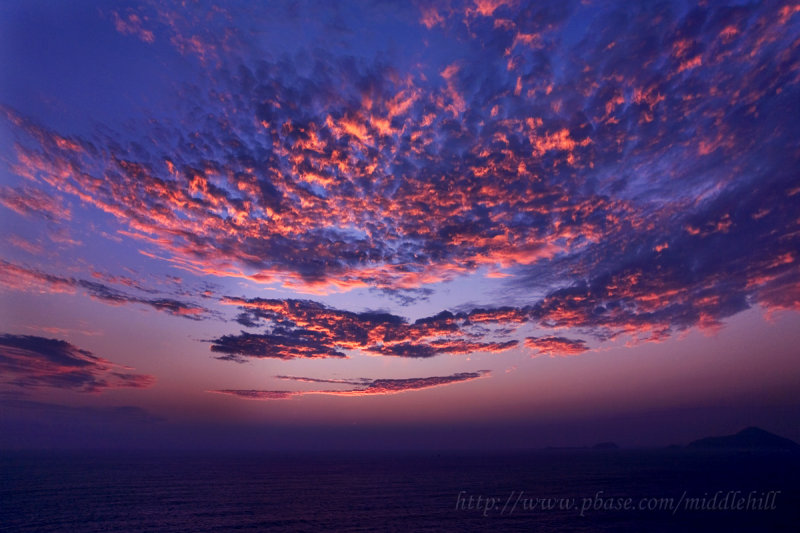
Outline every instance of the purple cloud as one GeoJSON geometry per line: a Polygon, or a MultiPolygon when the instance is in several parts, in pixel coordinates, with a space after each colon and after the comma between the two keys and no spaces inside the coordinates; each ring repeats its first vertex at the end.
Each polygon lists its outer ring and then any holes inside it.
{"type": "Polygon", "coordinates": [[[262,400],[287,399],[297,396],[313,395],[357,396],[397,394],[404,392],[443,386],[469,381],[489,376],[490,372],[486,370],[475,372],[464,372],[446,376],[425,377],[421,378],[358,380],[330,380],[288,376],[275,376],[282,379],[304,382],[333,383],[344,383],[357,386],[343,390],[312,390],[296,391],[274,390],[235,390],[229,389],[208,391],[215,393],[230,395],[245,399],[262,400]]]}
{"type": "Polygon", "coordinates": [[[154,376],[132,373],[125,367],[118,365],[62,340],[26,335],[1,334],[0,339],[0,363],[5,383],[27,388],[50,387],[76,390],[82,392],[101,392],[107,389],[118,388],[143,388],[151,386],[155,380],[154,376]]]}

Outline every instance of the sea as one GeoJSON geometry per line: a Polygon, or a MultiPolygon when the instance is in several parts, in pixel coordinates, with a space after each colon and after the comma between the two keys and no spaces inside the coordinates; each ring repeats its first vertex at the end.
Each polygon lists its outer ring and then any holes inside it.
{"type": "Polygon", "coordinates": [[[737,532],[800,531],[800,455],[780,452],[766,453],[670,449],[666,450],[547,450],[505,453],[425,452],[248,453],[120,452],[0,452],[0,531],[27,532],[65,531],[74,532],[147,531],[168,532],[293,531],[541,531],[608,532],[713,531],[737,532]]]}

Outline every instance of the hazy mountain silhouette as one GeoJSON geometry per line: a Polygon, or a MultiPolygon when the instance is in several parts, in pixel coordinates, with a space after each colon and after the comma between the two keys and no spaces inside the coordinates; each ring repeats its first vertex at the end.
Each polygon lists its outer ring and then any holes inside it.
{"type": "Polygon", "coordinates": [[[800,445],[791,440],[771,433],[756,427],[749,427],[733,435],[703,438],[689,443],[688,448],[723,449],[752,450],[783,450],[800,451],[800,445]]]}

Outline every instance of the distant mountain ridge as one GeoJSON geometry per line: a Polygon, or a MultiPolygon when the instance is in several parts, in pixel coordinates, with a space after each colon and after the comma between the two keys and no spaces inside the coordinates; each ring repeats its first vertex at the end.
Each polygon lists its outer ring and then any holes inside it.
{"type": "Polygon", "coordinates": [[[713,449],[763,450],[783,450],[800,451],[800,445],[789,439],[779,436],[756,427],[749,427],[733,435],[702,438],[689,443],[688,448],[713,449]]]}

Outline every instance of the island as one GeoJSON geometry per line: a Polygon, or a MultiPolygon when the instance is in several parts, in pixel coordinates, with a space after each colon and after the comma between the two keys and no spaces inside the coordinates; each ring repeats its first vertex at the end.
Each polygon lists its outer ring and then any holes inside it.
{"type": "Polygon", "coordinates": [[[700,449],[713,449],[746,450],[750,451],[759,450],[765,450],[800,451],[800,445],[789,439],[774,434],[756,427],[749,427],[737,433],[732,435],[703,438],[692,442],[688,445],[689,448],[700,449]]]}

